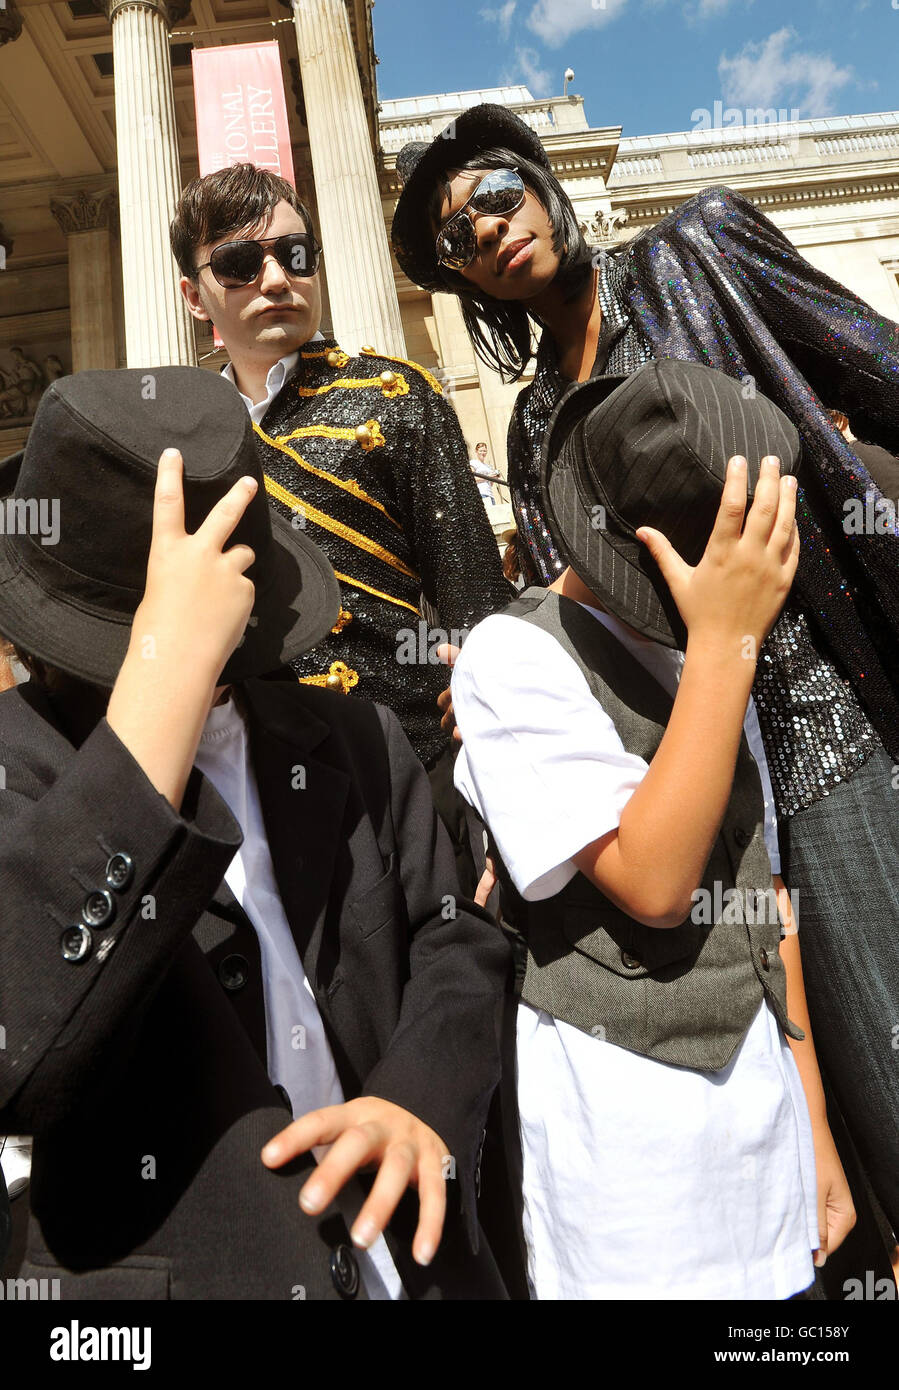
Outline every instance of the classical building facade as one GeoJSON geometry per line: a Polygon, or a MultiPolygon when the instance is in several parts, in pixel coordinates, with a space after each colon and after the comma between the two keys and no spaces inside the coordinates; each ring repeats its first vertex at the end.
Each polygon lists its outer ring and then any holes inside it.
{"type": "Polygon", "coordinates": [[[403,354],[404,340],[389,248],[383,229],[376,152],[379,146],[371,0],[6,0],[0,7],[0,435],[0,455],[21,445],[42,387],[56,373],[87,368],[198,362],[218,368],[225,360],[182,307],[167,230],[179,189],[198,172],[190,47],[276,40],[279,46],[298,191],[310,206],[325,244],[331,272],[329,316],[349,344],[376,343],[381,350],[403,354]]]}
{"type": "MultiPolygon", "coordinates": [[[[486,99],[508,105],[539,133],[591,245],[613,246],[654,222],[709,183],[729,183],[754,200],[808,257],[891,318],[899,320],[899,112],[622,138],[620,127],[592,127],[578,95],[535,100],[524,86],[378,102],[371,0],[7,0],[0,15],[0,457],[22,445],[40,392],[55,375],[84,368],[181,362],[219,368],[227,358],[182,308],[166,231],[178,190],[198,172],[190,48],[275,39],[280,48],[298,190],[312,209],[325,249],[326,315],[337,337],[352,351],[366,343],[397,356],[410,356],[440,374],[456,405],[469,445],[487,441],[489,461],[505,472],[505,431],[517,386],[505,385],[473,356],[454,297],[424,294],[404,278],[389,255],[388,232],[397,193],[395,154],[410,139],[428,139],[463,109],[486,99]]],[[[501,489],[490,515],[497,533],[511,520],[501,489]]]]}

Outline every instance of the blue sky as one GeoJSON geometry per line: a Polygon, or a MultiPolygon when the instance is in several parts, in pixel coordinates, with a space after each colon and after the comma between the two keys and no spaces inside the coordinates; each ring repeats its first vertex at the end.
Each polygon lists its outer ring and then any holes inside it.
{"type": "Polygon", "coordinates": [[[775,108],[791,120],[899,109],[899,0],[378,0],[373,15],[380,98],[386,99],[523,82],[537,96],[561,95],[565,68],[576,71],[570,90],[584,97],[587,118],[592,126],[620,125],[627,136],[691,129],[697,122],[695,110],[714,111],[717,100],[726,108],[775,108]]]}

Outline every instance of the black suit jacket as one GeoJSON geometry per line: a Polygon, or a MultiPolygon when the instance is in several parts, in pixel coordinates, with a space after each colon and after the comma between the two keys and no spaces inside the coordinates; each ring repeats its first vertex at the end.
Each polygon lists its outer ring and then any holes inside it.
{"type": "MultiPolygon", "coordinates": [[[[0,1054],[0,1131],[35,1134],[27,1275],[61,1278],[63,1298],[336,1298],[348,1287],[332,1270],[334,1251],[350,1239],[336,1206],[317,1219],[303,1215],[296,1200],[309,1157],[272,1173],[259,1160],[260,1147],[291,1118],[266,1072],[262,979],[256,933],[221,880],[242,837],[233,816],[210,784],[195,771],[179,815],[156,790],[103,719],[76,750],[43,692],[32,683],[0,695],[0,760],[7,784],[0,794],[0,1012],[8,1045],[0,1054]],[[115,917],[92,931],[92,949],[79,961],[64,959],[61,938],[97,890],[110,893],[115,917]],[[106,885],[106,862],[117,852],[131,856],[134,879],[120,890],[106,885]]],[[[444,1241],[427,1271],[410,1259],[418,1198],[407,1192],[388,1231],[388,1243],[412,1297],[504,1297],[490,1253],[477,1239],[475,1177],[488,1103],[499,1073],[495,1018],[508,967],[507,947],[492,921],[458,894],[452,851],[432,809],[428,781],[392,713],[379,706],[282,680],[246,683],[251,752],[279,891],[331,1044],[345,1095],[372,1094],[403,1105],[439,1132],[455,1161],[444,1241]]]]}

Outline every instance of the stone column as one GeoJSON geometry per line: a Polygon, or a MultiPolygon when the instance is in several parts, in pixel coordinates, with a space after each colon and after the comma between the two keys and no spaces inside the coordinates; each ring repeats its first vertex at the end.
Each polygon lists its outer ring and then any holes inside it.
{"type": "Polygon", "coordinates": [[[334,334],[341,346],[354,354],[363,344],[370,344],[379,352],[406,357],[405,343],[361,83],[344,0],[291,0],[297,38],[301,77],[320,220],[319,235],[324,248],[334,334]]]}
{"type": "Polygon", "coordinates": [[[113,38],[117,155],[127,365],[134,367],[196,363],[192,322],[178,287],[179,274],[170,250],[168,228],[180,190],[180,167],[167,30],[187,15],[191,0],[94,0],[111,21],[113,38]]]}
{"type": "Polygon", "coordinates": [[[68,239],[68,266],[73,372],[88,369],[113,369],[118,365],[114,307],[115,279],[113,258],[116,215],[115,195],[111,192],[102,192],[95,195],[82,191],[69,199],[51,199],[50,210],[68,239]]]}

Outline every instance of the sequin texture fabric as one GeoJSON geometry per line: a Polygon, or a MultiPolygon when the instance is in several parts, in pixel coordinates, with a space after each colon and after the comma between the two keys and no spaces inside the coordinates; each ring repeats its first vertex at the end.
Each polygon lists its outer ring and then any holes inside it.
{"type": "MultiPolygon", "coordinates": [[[[700,361],[724,371],[774,400],[797,425],[803,445],[797,515],[802,545],[800,563],[790,602],[763,647],[754,689],[779,815],[788,816],[826,795],[862,763],[880,742],[899,758],[899,536],[895,532],[847,536],[842,525],[848,502],[877,487],[832,425],[823,407],[836,405],[848,415],[854,434],[899,453],[899,328],[807,263],[773,224],[733,189],[708,188],[616,253],[600,255],[599,297],[616,338],[600,371],[629,374],[650,357],[700,361]]],[[[539,452],[550,415],[567,382],[558,373],[553,346],[543,334],[533,383],[518,398],[509,433],[510,480],[516,517],[538,582],[550,583],[564,566],[543,518],[539,492],[539,452]]]]}
{"type": "Polygon", "coordinates": [[[300,679],[378,701],[395,710],[420,760],[430,765],[448,745],[435,700],[448,683],[448,669],[436,659],[435,648],[443,635],[452,640],[510,600],[496,544],[467,460],[467,450],[456,415],[434,376],[414,364],[368,352],[350,357],[330,338],[302,348],[297,366],[255,430],[271,504],[323,548],[337,574],[341,591],[342,613],[328,639],[293,663],[300,679]],[[441,632],[430,625],[436,611],[441,632]]]}

